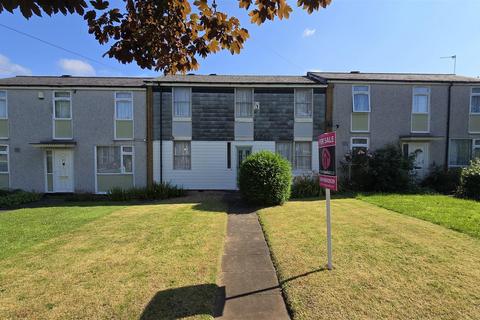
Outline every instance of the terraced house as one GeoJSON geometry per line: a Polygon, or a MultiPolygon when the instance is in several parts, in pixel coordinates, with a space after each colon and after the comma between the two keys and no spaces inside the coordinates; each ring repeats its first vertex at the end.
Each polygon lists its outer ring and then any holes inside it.
{"type": "Polygon", "coordinates": [[[40,192],[106,192],[114,187],[144,186],[153,182],[170,182],[191,189],[235,189],[239,164],[249,154],[262,150],[278,152],[291,162],[294,174],[308,174],[318,169],[317,136],[324,131],[337,130],[339,162],[347,152],[358,149],[376,149],[388,143],[400,142],[405,154],[415,154],[417,175],[424,176],[432,164],[454,167],[467,165],[470,159],[480,155],[480,79],[451,75],[429,74],[335,73],[311,72],[304,76],[252,76],[180,75],[155,78],[47,77],[19,77],[0,79],[0,187],[5,188],[18,188],[40,192]]]}
{"type": "Polygon", "coordinates": [[[0,187],[50,193],[57,192],[105,192],[116,186],[126,188],[146,184],[146,91],[143,78],[86,78],[65,76],[63,77],[14,77],[0,80],[0,165],[0,187]]]}

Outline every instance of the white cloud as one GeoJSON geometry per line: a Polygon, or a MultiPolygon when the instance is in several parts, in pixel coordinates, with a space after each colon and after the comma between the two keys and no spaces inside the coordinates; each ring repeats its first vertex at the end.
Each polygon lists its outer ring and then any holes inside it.
{"type": "Polygon", "coordinates": [[[303,31],[302,36],[303,37],[309,37],[314,35],[316,31],[316,29],[313,29],[307,28],[303,31]]]}
{"type": "Polygon", "coordinates": [[[32,74],[31,70],[18,64],[11,62],[9,58],[5,56],[0,54],[0,76],[7,76],[26,75],[30,75],[32,74]]]}
{"type": "Polygon", "coordinates": [[[60,67],[65,74],[68,74],[74,76],[95,76],[96,72],[94,68],[88,63],[80,60],[74,59],[61,59],[58,63],[60,67]]]}

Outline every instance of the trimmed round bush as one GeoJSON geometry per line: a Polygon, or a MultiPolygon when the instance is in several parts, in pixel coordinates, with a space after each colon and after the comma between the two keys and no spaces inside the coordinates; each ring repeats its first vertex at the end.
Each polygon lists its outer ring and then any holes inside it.
{"type": "Polygon", "coordinates": [[[277,205],[282,204],[289,199],[291,190],[292,176],[290,162],[279,155],[268,151],[263,151],[251,155],[244,160],[240,166],[239,179],[239,185],[240,191],[244,199],[250,203],[262,205],[277,205]]]}
{"type": "Polygon", "coordinates": [[[480,200],[480,158],[475,158],[477,159],[471,161],[470,165],[467,167],[462,169],[460,181],[460,193],[464,196],[471,199],[480,200]]]}

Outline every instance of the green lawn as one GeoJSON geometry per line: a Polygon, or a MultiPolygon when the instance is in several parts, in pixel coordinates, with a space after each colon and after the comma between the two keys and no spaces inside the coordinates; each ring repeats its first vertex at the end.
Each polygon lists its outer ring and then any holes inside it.
{"type": "Polygon", "coordinates": [[[480,202],[462,199],[441,195],[411,195],[379,194],[377,195],[364,195],[358,196],[359,199],[387,209],[411,216],[441,225],[450,229],[465,233],[474,237],[480,238],[480,202]]]}
{"type": "Polygon", "coordinates": [[[16,210],[0,213],[0,319],[171,319],[183,317],[212,318],[216,294],[216,277],[220,264],[226,225],[225,206],[220,200],[211,195],[209,199],[187,198],[180,203],[167,202],[153,205],[109,206],[90,205],[16,210]]]}
{"type": "MultiPolygon", "coordinates": [[[[259,214],[289,306],[295,319],[480,319],[480,240],[419,219],[400,214],[356,199],[334,199],[332,203],[333,253],[334,271],[325,271],[326,255],[325,201],[292,201],[283,206],[264,209],[259,214]]],[[[418,206],[428,206],[418,201],[418,206]]]]}

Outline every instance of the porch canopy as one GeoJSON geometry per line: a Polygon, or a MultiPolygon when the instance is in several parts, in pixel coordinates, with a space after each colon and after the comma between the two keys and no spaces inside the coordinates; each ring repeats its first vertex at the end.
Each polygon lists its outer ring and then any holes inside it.
{"type": "Polygon", "coordinates": [[[77,142],[73,141],[63,141],[55,140],[51,140],[49,141],[43,141],[34,143],[30,143],[33,147],[40,148],[49,148],[47,149],[56,148],[64,148],[62,149],[69,148],[75,148],[77,142]]]}

